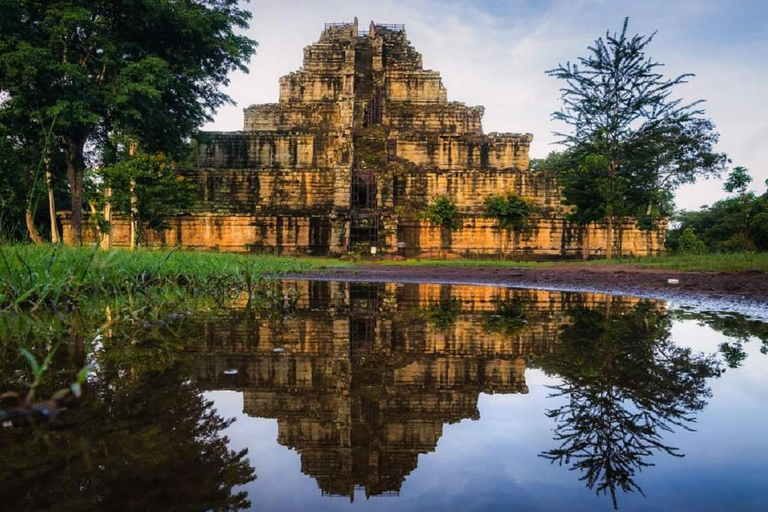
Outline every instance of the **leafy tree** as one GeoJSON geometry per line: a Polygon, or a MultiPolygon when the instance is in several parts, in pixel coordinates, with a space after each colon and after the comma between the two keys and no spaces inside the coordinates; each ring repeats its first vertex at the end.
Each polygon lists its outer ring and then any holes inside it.
{"type": "Polygon", "coordinates": [[[727,161],[725,155],[712,152],[718,136],[711,121],[705,118],[699,102],[685,103],[671,96],[675,87],[687,82],[692,75],[686,74],[666,80],[658,69],[663,65],[646,56],[645,50],[655,36],[628,35],[628,18],[620,32],[597,39],[588,49],[588,55],[548,71],[548,75],[566,81],[561,91],[562,109],[552,114],[554,119],[570,125],[571,133],[556,133],[567,147],[572,164],[562,179],[566,195],[578,210],[585,210],[584,219],[597,217],[606,223],[607,233],[606,258],[612,258],[615,225],[630,215],[640,219],[640,227],[653,226],[669,207],[670,191],[681,184],[694,182],[698,176],[719,173],[727,161]]]}
{"type": "MultiPolygon", "coordinates": [[[[31,176],[31,173],[24,172],[24,161],[20,158],[21,154],[20,148],[14,144],[9,133],[0,133],[0,242],[12,241],[21,239],[25,222],[27,186],[25,182],[25,176],[31,176]]],[[[4,128],[0,123],[0,131],[4,128]]]]}
{"type": "Polygon", "coordinates": [[[768,249],[768,192],[753,204],[749,226],[749,234],[750,238],[754,243],[757,248],[764,251],[768,249]]]}
{"type": "Polygon", "coordinates": [[[749,217],[751,206],[755,199],[754,194],[747,193],[747,189],[752,180],[747,168],[739,166],[733,169],[729,174],[724,184],[723,188],[727,193],[738,193],[736,198],[740,212],[740,216],[738,228],[738,236],[732,239],[732,243],[738,239],[745,248],[752,244],[748,241],[749,217]]]}
{"type": "MultiPolygon", "coordinates": [[[[50,136],[51,126],[45,126],[37,114],[33,113],[25,120],[13,115],[7,102],[0,102],[0,177],[0,186],[4,192],[0,201],[0,208],[8,223],[4,226],[24,225],[31,240],[37,244],[43,243],[43,235],[38,228],[42,223],[38,206],[47,189],[49,198],[49,215],[51,231],[55,242],[58,229],[55,220],[54,181],[50,175],[51,163],[58,155],[52,152],[50,136]]],[[[23,231],[13,234],[5,233],[21,240],[23,231]]]]}
{"type": "Polygon", "coordinates": [[[606,216],[606,204],[611,201],[616,202],[614,212],[624,207],[624,203],[620,203],[611,198],[611,194],[622,193],[626,188],[626,180],[619,178],[611,183],[604,156],[593,154],[583,154],[573,151],[551,152],[546,159],[536,163],[536,168],[542,168],[556,176],[558,184],[561,188],[565,204],[573,207],[567,216],[568,221],[576,223],[581,229],[582,235],[582,256],[584,260],[588,260],[590,255],[589,230],[589,225],[604,220],[606,216]]]}
{"type": "Polygon", "coordinates": [[[760,352],[768,355],[768,324],[737,313],[730,314],[678,310],[674,313],[676,318],[687,320],[694,320],[724,335],[729,338],[718,347],[728,368],[738,368],[747,356],[744,345],[754,339],[760,342],[760,352]]]}
{"type": "Polygon", "coordinates": [[[33,113],[48,123],[56,119],[52,135],[63,155],[71,199],[72,225],[76,241],[81,242],[85,169],[88,164],[87,147],[100,149],[95,159],[107,164],[114,163],[110,156],[116,154],[119,136],[127,136],[140,143],[144,150],[151,152],[162,150],[174,155],[183,148],[184,142],[220,106],[231,99],[218,88],[228,82],[227,74],[233,70],[247,71],[245,64],[254,52],[256,42],[234,31],[247,27],[251,14],[241,8],[236,0],[200,0],[184,2],[153,2],[144,0],[130,3],[78,0],[31,2],[20,0],[0,0],[0,90],[8,97],[2,108],[12,117],[26,121],[33,113]]]}
{"type": "Polygon", "coordinates": [[[441,250],[444,254],[445,249],[450,243],[450,231],[456,230],[461,227],[461,222],[458,217],[458,209],[454,203],[445,195],[440,195],[436,196],[419,217],[426,220],[432,224],[440,227],[441,231],[441,250]]]}
{"type": "Polygon", "coordinates": [[[116,213],[122,213],[136,223],[135,243],[140,246],[145,242],[149,231],[159,233],[169,228],[168,217],[189,208],[194,201],[196,189],[195,185],[188,182],[175,172],[175,164],[163,154],[140,154],[132,158],[125,159],[102,170],[104,186],[112,188],[112,195],[109,200],[116,213]]]}
{"type": "Polygon", "coordinates": [[[483,215],[487,218],[491,218],[496,220],[500,231],[506,231],[506,239],[502,240],[501,249],[502,259],[505,259],[510,239],[522,232],[528,227],[528,219],[535,209],[532,203],[512,193],[506,194],[497,194],[491,195],[485,198],[484,203],[485,210],[483,215]]]}

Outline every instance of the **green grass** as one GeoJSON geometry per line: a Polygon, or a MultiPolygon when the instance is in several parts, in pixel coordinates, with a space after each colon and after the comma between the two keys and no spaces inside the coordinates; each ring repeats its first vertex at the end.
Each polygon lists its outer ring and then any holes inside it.
{"type": "Polygon", "coordinates": [[[267,277],[277,277],[284,273],[308,271],[343,263],[329,259],[207,253],[197,252],[149,250],[129,251],[122,250],[104,251],[93,249],[56,246],[8,245],[0,247],[0,309],[15,310],[60,309],[69,307],[82,298],[115,297],[140,293],[146,294],[148,290],[177,289],[192,293],[206,293],[213,294],[236,291],[249,290],[267,277]]]}
{"type": "Polygon", "coordinates": [[[738,272],[758,270],[764,272],[768,272],[768,252],[739,252],[737,253],[720,253],[697,255],[675,255],[640,258],[620,258],[608,262],[604,260],[593,260],[588,263],[604,263],[630,265],[645,268],[655,268],[685,271],[732,272],[738,272]]]}
{"type": "MultiPolygon", "coordinates": [[[[685,271],[738,272],[753,270],[768,272],[768,252],[742,252],[738,253],[693,255],[674,255],[654,257],[632,258],[617,258],[609,261],[604,259],[591,260],[587,262],[580,260],[550,261],[541,262],[485,259],[447,260],[410,259],[405,261],[381,261],[375,263],[388,266],[411,266],[492,267],[541,268],[557,266],[567,266],[607,264],[636,266],[640,268],[655,268],[685,271]]],[[[364,260],[357,264],[372,263],[364,260]]]]}
{"type": "Polygon", "coordinates": [[[390,266],[435,266],[458,267],[479,267],[483,266],[496,267],[538,267],[538,268],[556,265],[561,263],[550,261],[544,262],[485,259],[469,259],[447,260],[419,259],[408,259],[403,261],[383,260],[379,261],[361,260],[356,262],[356,264],[376,264],[390,266]]]}

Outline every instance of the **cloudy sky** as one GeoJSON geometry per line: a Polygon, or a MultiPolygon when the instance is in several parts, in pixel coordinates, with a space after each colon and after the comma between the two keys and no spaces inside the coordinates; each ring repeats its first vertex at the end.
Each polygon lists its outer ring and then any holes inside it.
{"type": "MultiPolygon", "coordinates": [[[[753,190],[762,194],[768,174],[768,3],[764,0],[432,0],[333,0],[311,1],[287,0],[253,0],[245,7],[254,13],[249,35],[259,42],[257,54],[250,63],[250,74],[234,74],[228,92],[238,105],[221,109],[206,130],[237,130],[242,128],[242,109],[252,104],[278,101],[278,78],[301,66],[302,48],[318,40],[324,22],[351,21],[356,15],[364,29],[372,19],[379,23],[405,23],[410,42],[423,54],[424,67],[440,71],[450,99],[487,107],[483,125],[486,132],[531,132],[535,137],[531,150],[532,157],[542,157],[554,149],[552,131],[563,128],[550,120],[550,113],[558,108],[558,81],[545,75],[544,71],[585,54],[585,48],[608,29],[618,30],[625,16],[630,17],[630,31],[644,34],[659,31],[647,53],[665,65],[668,76],[691,72],[697,76],[677,92],[686,100],[702,99],[721,136],[719,150],[728,153],[734,164],[749,167],[754,177],[753,190]]],[[[692,209],[724,197],[719,180],[708,180],[678,190],[677,207],[692,209]]]]}

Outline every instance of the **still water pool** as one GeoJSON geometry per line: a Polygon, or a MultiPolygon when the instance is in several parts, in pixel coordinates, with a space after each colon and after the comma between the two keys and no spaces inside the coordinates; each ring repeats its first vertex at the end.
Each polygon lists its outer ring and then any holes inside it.
{"type": "MultiPolygon", "coordinates": [[[[70,318],[5,319],[6,339],[55,333],[64,339],[51,362],[64,376],[89,363],[91,370],[83,397],[69,402],[56,421],[6,420],[0,430],[0,510],[396,510],[400,511],[613,510],[768,510],[768,324],[735,315],[686,311],[661,302],[599,294],[493,288],[458,285],[284,282],[283,291],[296,299],[260,312],[236,305],[204,314],[176,315],[151,321],[109,320],[94,337],[70,318]]],[[[2,390],[18,388],[22,372],[6,350],[2,390]]]]}

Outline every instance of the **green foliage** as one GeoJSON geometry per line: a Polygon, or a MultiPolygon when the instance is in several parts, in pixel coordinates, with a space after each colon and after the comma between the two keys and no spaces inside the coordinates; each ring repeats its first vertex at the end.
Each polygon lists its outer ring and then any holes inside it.
{"type": "Polygon", "coordinates": [[[57,141],[53,152],[62,155],[62,165],[55,169],[56,173],[67,177],[71,199],[73,229],[78,235],[81,226],[84,170],[89,160],[110,165],[125,137],[137,142],[148,152],[163,151],[177,157],[184,149],[188,138],[221,106],[231,99],[218,88],[228,83],[228,74],[235,70],[247,72],[245,65],[255,50],[255,42],[236,31],[247,28],[251,13],[241,8],[237,0],[199,0],[187,2],[106,2],[93,0],[34,2],[18,0],[0,0],[0,89],[6,96],[0,107],[0,121],[35,131],[40,126],[53,126],[51,140],[57,141]],[[95,149],[95,155],[86,155],[86,147],[95,149]]]}
{"type": "Polygon", "coordinates": [[[756,271],[768,272],[768,252],[710,253],[703,254],[684,254],[676,253],[672,255],[638,258],[624,258],[615,260],[615,264],[636,266],[643,268],[654,268],[695,272],[733,272],[756,271]]]}
{"type": "Polygon", "coordinates": [[[31,422],[36,416],[41,416],[49,421],[55,421],[61,410],[59,403],[68,396],[81,397],[82,387],[89,373],[89,367],[85,366],[77,374],[74,380],[67,387],[57,390],[47,399],[42,401],[37,398],[36,394],[51,366],[58,347],[57,345],[50,349],[41,362],[28,348],[22,347],[18,349],[28,365],[32,377],[31,382],[26,383],[26,391],[11,391],[0,394],[0,400],[15,399],[15,404],[13,408],[0,409],[0,420],[7,420],[22,417],[28,418],[31,422]]]}
{"type": "Polygon", "coordinates": [[[768,250],[768,201],[764,200],[759,204],[755,205],[753,215],[749,223],[749,235],[756,247],[760,248],[760,250],[768,250]]]}
{"type": "Polygon", "coordinates": [[[175,164],[163,154],[141,154],[134,157],[123,160],[102,170],[104,186],[112,189],[111,204],[116,212],[135,219],[138,227],[136,235],[138,246],[145,242],[148,231],[159,232],[169,228],[168,217],[190,208],[195,198],[196,187],[175,172],[175,164]],[[135,204],[131,205],[134,198],[135,204]]]}
{"type": "Polygon", "coordinates": [[[668,247],[674,250],[678,244],[678,239],[685,230],[690,228],[696,236],[700,238],[711,252],[729,252],[759,250],[763,251],[768,250],[768,192],[759,197],[751,192],[742,192],[751,179],[744,168],[736,168],[726,184],[726,189],[741,191],[738,195],[717,202],[710,206],[704,206],[698,211],[683,211],[676,214],[679,226],[669,233],[668,247]]]}
{"type": "Polygon", "coordinates": [[[500,229],[516,232],[520,232],[526,229],[530,215],[535,211],[533,204],[529,201],[518,196],[513,193],[508,193],[504,194],[496,194],[489,196],[484,199],[484,204],[485,210],[483,216],[486,218],[491,218],[496,220],[500,229]]]}
{"type": "Polygon", "coordinates": [[[707,248],[703,241],[696,236],[690,227],[686,227],[683,231],[679,239],[678,253],[683,254],[703,254],[707,252],[707,248]]]}
{"type": "Polygon", "coordinates": [[[729,174],[724,185],[724,190],[730,193],[736,192],[740,194],[745,194],[749,185],[753,180],[749,173],[748,169],[742,166],[736,166],[729,174]]]}
{"type": "Polygon", "coordinates": [[[435,225],[448,230],[455,230],[461,227],[461,223],[458,217],[458,209],[454,203],[445,195],[437,195],[420,216],[420,218],[424,219],[435,225]]]}
{"type": "Polygon", "coordinates": [[[549,75],[564,81],[561,96],[564,107],[553,114],[553,118],[571,127],[571,133],[559,133],[560,141],[568,147],[564,160],[557,161],[560,171],[558,176],[569,204],[575,206],[574,220],[584,224],[599,220],[613,221],[630,215],[640,220],[640,226],[650,227],[669,211],[672,190],[679,185],[694,182],[698,176],[721,173],[726,162],[725,155],[712,152],[718,137],[710,120],[704,118],[698,102],[684,103],[672,96],[675,87],[687,82],[691,75],[683,75],[667,80],[659,72],[662,65],[644,53],[654,37],[627,34],[628,20],[624,21],[622,31],[598,39],[588,50],[588,55],[548,71],[549,75]]]}
{"type": "Polygon", "coordinates": [[[684,320],[695,320],[701,325],[705,325],[726,336],[728,340],[722,343],[718,347],[728,368],[738,368],[747,357],[744,345],[755,339],[761,343],[759,351],[763,354],[768,354],[768,323],[754,320],[737,313],[718,313],[680,310],[675,311],[675,317],[684,320]]]}
{"type": "Polygon", "coordinates": [[[355,135],[354,140],[355,156],[358,167],[362,169],[382,169],[387,166],[386,141],[387,136],[382,125],[372,125],[359,130],[355,135]]]}

